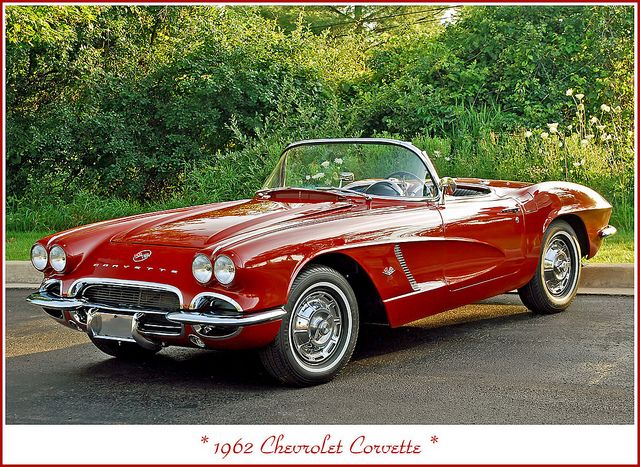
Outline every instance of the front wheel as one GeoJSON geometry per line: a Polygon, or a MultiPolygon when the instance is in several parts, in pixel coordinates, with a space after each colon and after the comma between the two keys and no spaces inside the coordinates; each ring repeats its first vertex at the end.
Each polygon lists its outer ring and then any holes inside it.
{"type": "Polygon", "coordinates": [[[308,386],[323,383],[331,380],[342,370],[351,357],[357,340],[359,325],[357,298],[347,280],[334,269],[324,266],[311,266],[300,274],[294,281],[287,306],[287,315],[283,318],[280,330],[274,342],[260,352],[261,361],[267,372],[282,383],[297,386],[308,386]]]}
{"type": "Polygon", "coordinates": [[[579,282],[581,270],[581,252],[579,243],[575,232],[569,224],[561,220],[557,220],[552,223],[544,234],[539,262],[534,276],[528,284],[517,290],[524,305],[535,313],[546,314],[561,312],[569,306],[575,297],[579,282]]]}

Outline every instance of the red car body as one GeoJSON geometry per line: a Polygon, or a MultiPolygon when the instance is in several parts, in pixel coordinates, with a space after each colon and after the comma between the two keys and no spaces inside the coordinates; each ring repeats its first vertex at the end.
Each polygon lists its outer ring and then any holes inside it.
{"type": "Polygon", "coordinates": [[[180,334],[146,333],[147,337],[167,345],[193,346],[199,298],[220,299],[229,306],[224,313],[233,318],[264,317],[253,324],[246,320],[227,335],[199,336],[198,346],[216,349],[258,348],[269,344],[277,334],[294,279],[308,264],[326,264],[335,268],[366,291],[366,318],[381,319],[393,327],[521,287],[532,279],[539,260],[543,235],[547,226],[556,219],[564,219],[576,230],[583,256],[592,257],[600,248],[612,206],[593,190],[573,183],[553,182],[535,184],[474,179],[456,179],[459,190],[479,190],[480,196],[446,196],[446,201],[357,196],[295,188],[258,192],[254,198],[164,211],[96,223],[45,237],[39,243],[49,250],[57,244],[67,252],[67,266],[61,274],[48,265],[44,271],[45,281],[40,293],[29,298],[63,324],[86,331],[86,322],[76,312],[81,303],[58,306],[61,301],[73,299],[81,288],[93,284],[127,284],[166,290],[179,296],[179,307],[166,316],[181,327],[180,334]],[[191,269],[195,254],[201,253],[213,258],[220,253],[232,258],[237,268],[236,279],[228,287],[214,281],[204,285],[194,279],[191,269]],[[192,317],[173,321],[179,314],[192,317]]]}

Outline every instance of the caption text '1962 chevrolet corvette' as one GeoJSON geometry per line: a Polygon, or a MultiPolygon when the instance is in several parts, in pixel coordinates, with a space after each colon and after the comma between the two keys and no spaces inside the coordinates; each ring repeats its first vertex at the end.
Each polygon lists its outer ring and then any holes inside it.
{"type": "Polygon", "coordinates": [[[487,180],[439,178],[427,154],[408,143],[394,140],[361,138],[301,141],[287,147],[265,185],[253,198],[146,214],[87,225],[43,238],[32,247],[32,265],[45,275],[40,290],[27,298],[62,324],[87,333],[94,344],[105,353],[125,359],[151,356],[163,347],[172,345],[216,349],[256,348],[267,371],[281,382],[293,385],[311,385],[331,380],[348,362],[353,351],[361,322],[380,321],[394,327],[449,309],[517,289],[524,304],[536,313],[555,313],[567,308],[577,292],[582,258],[595,256],[604,238],[616,232],[608,223],[612,206],[590,188],[567,182],[525,183],[487,180]]]}

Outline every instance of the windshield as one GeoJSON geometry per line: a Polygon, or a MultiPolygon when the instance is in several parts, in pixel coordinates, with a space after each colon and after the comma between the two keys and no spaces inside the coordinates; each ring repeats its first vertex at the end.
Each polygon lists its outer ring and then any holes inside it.
{"type": "Polygon", "coordinates": [[[265,183],[264,188],[271,189],[281,187],[349,191],[373,195],[400,197],[436,197],[437,191],[424,161],[415,153],[409,149],[395,144],[371,143],[330,143],[320,142],[292,147],[284,152],[275,168],[265,183]]]}

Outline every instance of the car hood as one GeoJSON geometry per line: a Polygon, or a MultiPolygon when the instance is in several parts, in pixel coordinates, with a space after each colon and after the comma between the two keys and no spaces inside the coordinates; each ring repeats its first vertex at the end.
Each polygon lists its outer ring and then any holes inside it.
{"type": "Polygon", "coordinates": [[[282,202],[265,199],[252,199],[241,203],[219,207],[212,206],[209,210],[196,209],[183,211],[171,217],[151,221],[115,235],[110,241],[117,243],[170,246],[201,249],[236,236],[258,230],[268,232],[270,227],[275,229],[304,218],[320,216],[324,216],[332,212],[350,207],[352,203],[331,201],[323,202],[282,202]]]}

